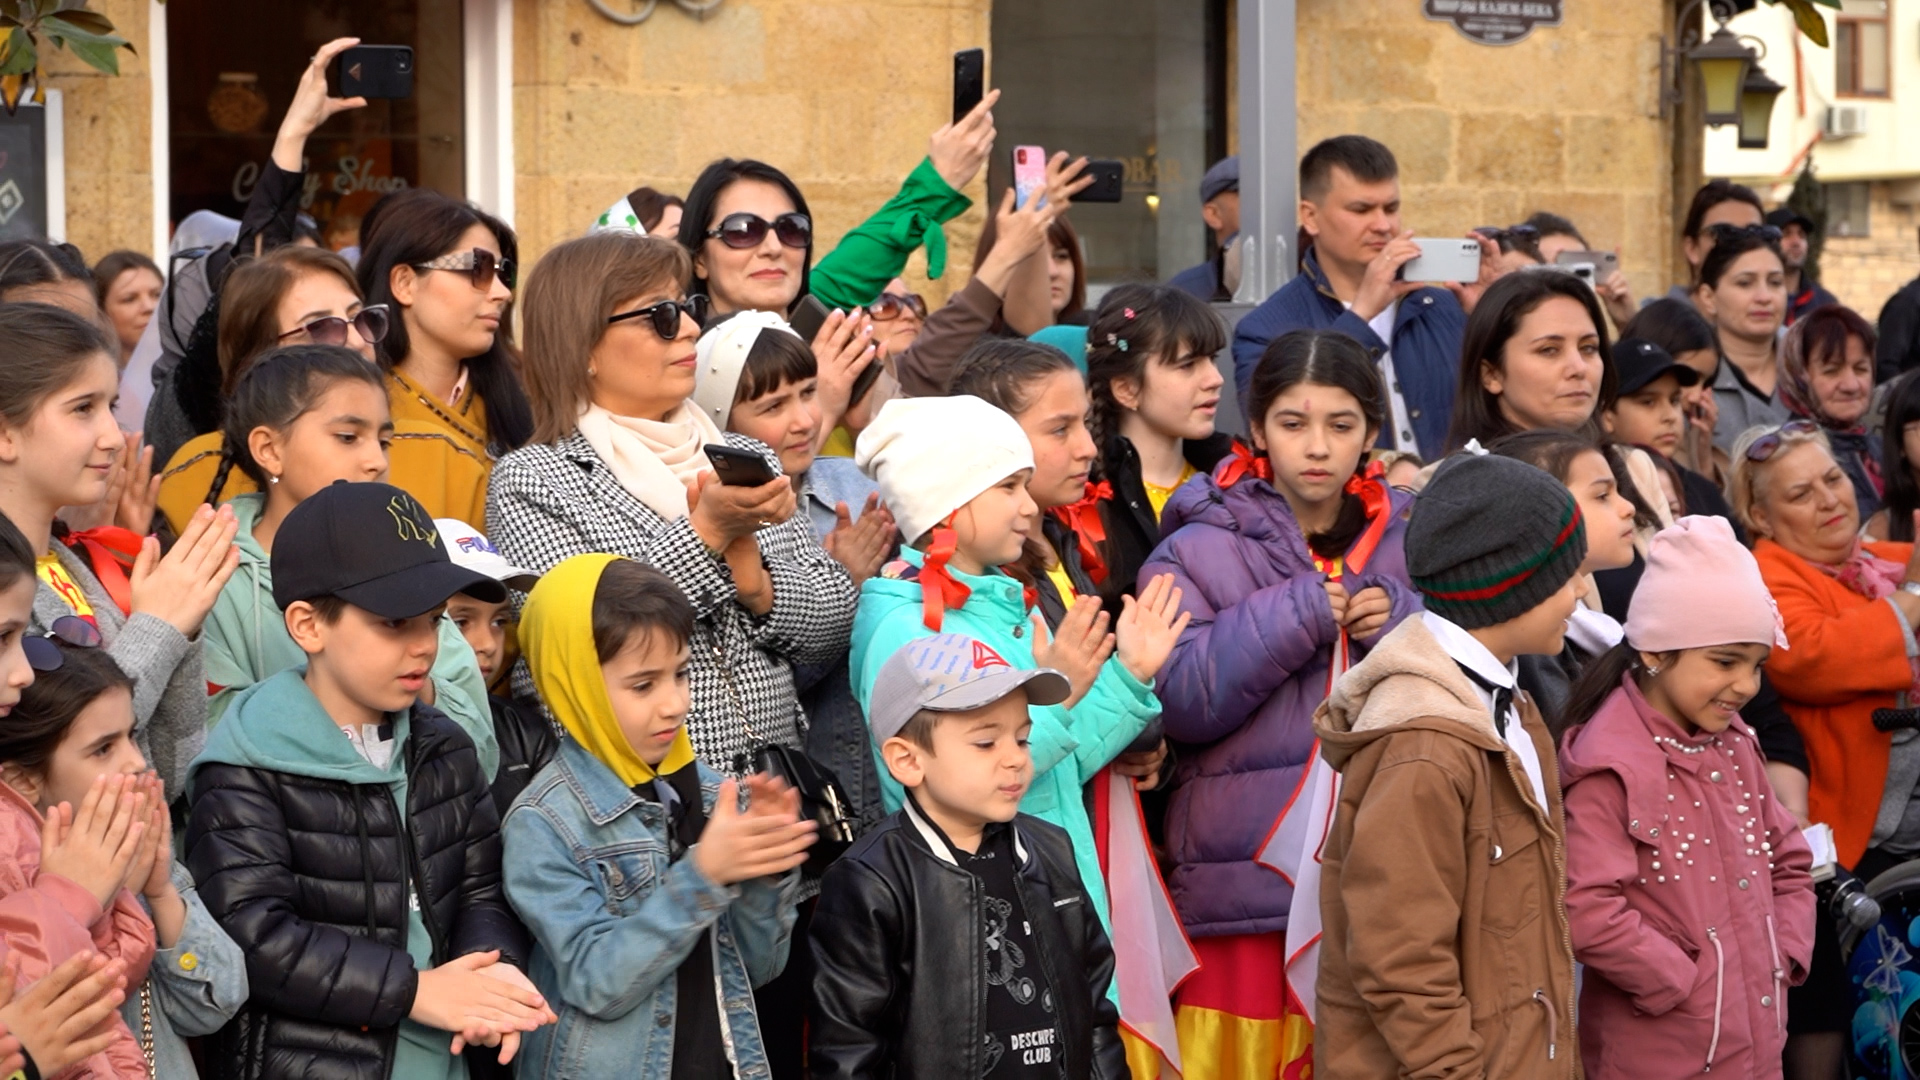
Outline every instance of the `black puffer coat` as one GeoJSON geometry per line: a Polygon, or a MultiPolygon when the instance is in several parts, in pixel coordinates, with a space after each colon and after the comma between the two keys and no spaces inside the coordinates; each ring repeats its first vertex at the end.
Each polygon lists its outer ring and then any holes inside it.
{"type": "MultiPolygon", "coordinates": [[[[1146,491],[1138,454],[1130,440],[1117,434],[1108,439],[1101,462],[1101,476],[1112,485],[1113,497],[1100,503],[1108,537],[1104,546],[1109,573],[1099,588],[1106,609],[1117,619],[1122,611],[1121,595],[1137,593],[1137,576],[1163,535],[1146,491]]],[[[1219,462],[1233,452],[1234,440],[1228,433],[1218,433],[1204,440],[1186,440],[1183,445],[1185,459],[1198,473],[1210,475],[1219,462]]]]}
{"type": "Polygon", "coordinates": [[[185,858],[211,914],[247,954],[251,997],[246,1007],[205,1043],[208,1080],[296,1077],[310,1080],[387,1080],[400,1022],[412,1011],[419,975],[406,949],[409,885],[418,894],[436,965],[469,953],[500,949],[503,961],[525,968],[529,939],[503,899],[498,814],[471,740],[459,727],[431,707],[415,706],[407,740],[407,828],[403,830],[392,790],[242,766],[202,762],[195,772],[185,858]]]}

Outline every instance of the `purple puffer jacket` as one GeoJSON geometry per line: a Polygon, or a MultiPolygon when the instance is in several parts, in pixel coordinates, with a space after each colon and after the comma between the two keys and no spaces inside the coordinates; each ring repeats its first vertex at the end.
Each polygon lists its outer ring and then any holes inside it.
{"type": "MultiPolygon", "coordinates": [[[[1165,537],[1142,570],[1139,581],[1172,572],[1192,619],[1155,684],[1167,737],[1178,744],[1176,782],[1165,826],[1174,868],[1168,883],[1187,932],[1197,937],[1285,931],[1292,888],[1280,875],[1252,860],[1303,775],[1314,741],[1311,716],[1326,696],[1336,630],[1323,582],[1288,503],[1268,482],[1247,476],[1225,491],[1210,477],[1189,482],[1175,494],[1162,516],[1165,537]]],[[[1389,621],[1373,639],[1355,643],[1353,662],[1421,605],[1406,572],[1403,543],[1412,496],[1395,491],[1389,527],[1364,571],[1346,581],[1350,594],[1379,585],[1393,601],[1389,621]]]]}

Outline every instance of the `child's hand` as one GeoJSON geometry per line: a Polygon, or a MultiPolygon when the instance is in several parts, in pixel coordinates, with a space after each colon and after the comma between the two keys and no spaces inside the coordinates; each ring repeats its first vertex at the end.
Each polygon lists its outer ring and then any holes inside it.
{"type": "Polygon", "coordinates": [[[1389,595],[1383,588],[1376,586],[1363,589],[1351,597],[1346,608],[1344,626],[1350,638],[1356,640],[1364,640],[1378,633],[1391,615],[1391,601],[1389,595]]]}
{"type": "Polygon", "coordinates": [[[691,854],[696,870],[718,885],[729,885],[759,877],[782,874],[802,864],[818,830],[814,822],[799,820],[799,794],[779,781],[758,774],[747,780],[751,803],[744,813],[738,807],[738,783],[730,778],[722,783],[712,814],[691,854]]]}
{"type": "Polygon", "coordinates": [[[223,505],[217,512],[204,505],[196,511],[172,549],[162,557],[157,540],[150,537],[143,546],[130,575],[132,612],[160,618],[188,637],[195,635],[239,562],[239,550],[232,542],[238,527],[232,507],[223,505]]]}
{"type": "Polygon", "coordinates": [[[1327,579],[1322,584],[1328,598],[1332,618],[1336,628],[1345,626],[1347,619],[1347,608],[1350,601],[1349,596],[1343,584],[1337,580],[1327,579]]]}
{"type": "Polygon", "coordinates": [[[1067,677],[1071,685],[1071,693],[1064,706],[1071,709],[1089,692],[1101,668],[1115,649],[1115,636],[1108,632],[1110,617],[1103,609],[1100,599],[1095,596],[1083,596],[1076,601],[1050,640],[1044,619],[1038,612],[1032,615],[1034,660],[1038,666],[1057,670],[1067,677]]]}
{"type": "Polygon", "coordinates": [[[127,887],[137,889],[150,900],[166,896],[174,891],[171,875],[171,815],[165,801],[161,782],[155,774],[148,773],[139,778],[136,789],[146,797],[148,827],[128,873],[127,887]]]}
{"type": "Polygon", "coordinates": [[[1191,621],[1191,612],[1180,612],[1183,591],[1173,585],[1173,574],[1162,574],[1152,580],[1137,599],[1129,596],[1123,598],[1123,611],[1116,625],[1117,649],[1121,664],[1142,684],[1151,681],[1165,663],[1180,635],[1191,621]]]}
{"type": "Polygon", "coordinates": [[[415,1000],[408,1017],[421,1025],[456,1034],[451,1053],[459,1053],[469,1032],[529,1031],[549,1022],[552,1014],[538,990],[483,973],[483,969],[498,963],[499,951],[466,955],[419,973],[415,1000]]]}
{"type": "Polygon", "coordinates": [[[149,827],[144,795],[134,789],[135,778],[124,775],[103,775],[95,779],[77,812],[64,802],[48,809],[42,828],[41,872],[60,875],[88,890],[104,910],[127,882],[149,827]]]}
{"type": "Polygon", "coordinates": [[[43,1076],[52,1076],[106,1049],[116,1036],[115,1011],[125,998],[124,961],[110,960],[91,951],[82,951],[51,970],[22,993],[16,994],[17,959],[11,956],[0,968],[0,1021],[32,1058],[43,1076]]]}

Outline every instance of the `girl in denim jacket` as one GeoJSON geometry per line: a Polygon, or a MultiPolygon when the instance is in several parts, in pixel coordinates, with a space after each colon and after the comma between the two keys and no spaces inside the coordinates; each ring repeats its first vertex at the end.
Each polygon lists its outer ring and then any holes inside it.
{"type": "Polygon", "coordinates": [[[723,1057],[738,1080],[763,1080],[770,1075],[751,990],[777,976],[787,962],[799,868],[814,838],[814,824],[799,820],[797,793],[763,776],[727,782],[695,760],[685,729],[693,609],[670,579],[644,565],[610,555],[588,554],[563,561],[541,579],[522,610],[521,641],[536,688],[566,733],[558,754],[514,803],[503,824],[506,895],[537,941],[529,975],[558,1012],[559,1022],[530,1034],[522,1047],[523,1072],[555,1080],[619,1075],[661,1079],[728,1074],[717,1067],[723,1057]]]}

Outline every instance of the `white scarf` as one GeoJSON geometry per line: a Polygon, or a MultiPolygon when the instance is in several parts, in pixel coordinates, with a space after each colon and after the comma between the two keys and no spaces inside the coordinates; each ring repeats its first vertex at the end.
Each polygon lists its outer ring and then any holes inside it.
{"type": "Polygon", "coordinates": [[[628,492],[670,522],[688,517],[686,486],[712,466],[703,452],[705,445],[724,442],[722,433],[701,410],[684,401],[664,422],[618,416],[597,405],[590,405],[580,417],[577,429],[628,492]]]}

